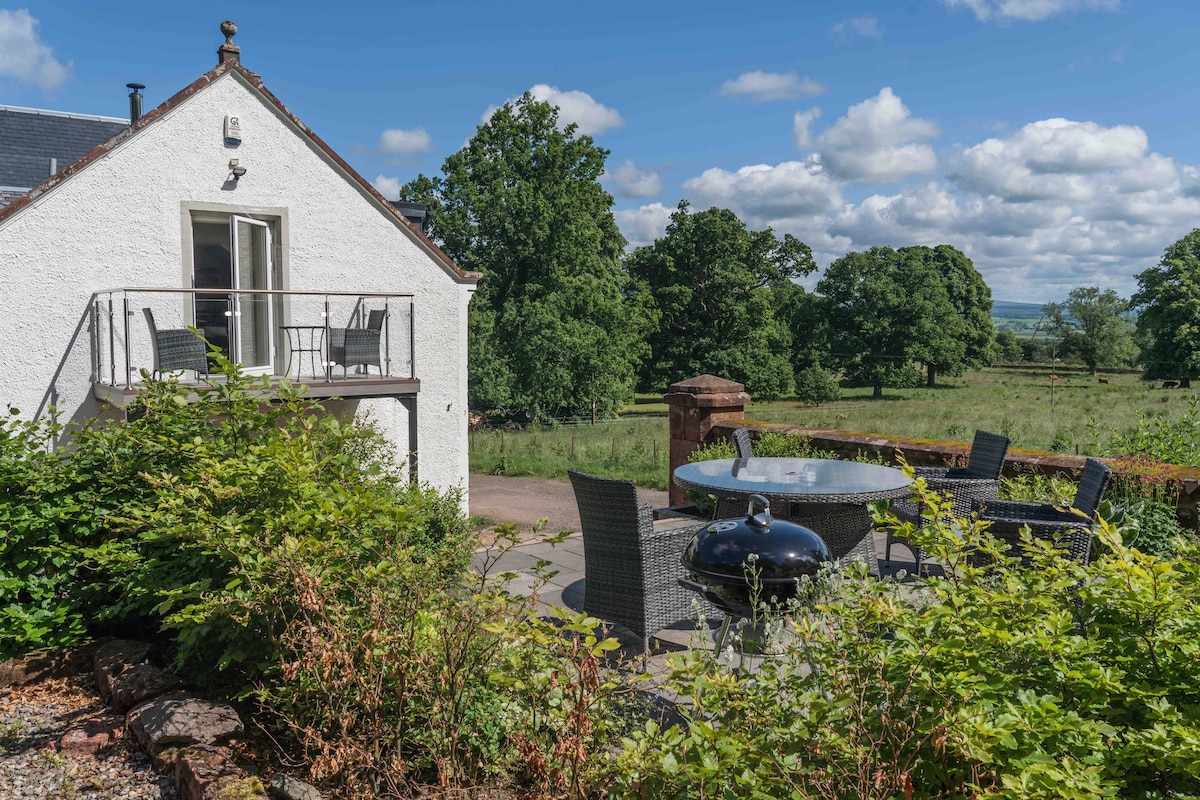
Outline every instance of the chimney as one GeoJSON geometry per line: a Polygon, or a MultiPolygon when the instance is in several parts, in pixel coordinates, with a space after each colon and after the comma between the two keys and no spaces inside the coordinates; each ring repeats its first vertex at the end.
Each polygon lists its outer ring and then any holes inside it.
{"type": "Polygon", "coordinates": [[[143,95],[139,92],[146,87],[139,83],[129,83],[125,85],[131,90],[129,96],[129,112],[131,124],[137,122],[142,115],[142,101],[143,95]]]}
{"type": "Polygon", "coordinates": [[[240,64],[240,47],[233,43],[232,39],[237,33],[237,25],[229,20],[221,22],[220,29],[226,40],[218,49],[218,65],[227,64],[240,64]]]}

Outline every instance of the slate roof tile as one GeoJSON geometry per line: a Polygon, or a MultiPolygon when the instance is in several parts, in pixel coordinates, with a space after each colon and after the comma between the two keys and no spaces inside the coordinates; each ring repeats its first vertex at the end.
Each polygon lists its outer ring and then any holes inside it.
{"type": "Polygon", "coordinates": [[[55,158],[57,170],[61,170],[129,125],[126,121],[87,116],[45,112],[33,109],[0,106],[0,187],[31,188],[51,175],[50,160],[55,158]]]}

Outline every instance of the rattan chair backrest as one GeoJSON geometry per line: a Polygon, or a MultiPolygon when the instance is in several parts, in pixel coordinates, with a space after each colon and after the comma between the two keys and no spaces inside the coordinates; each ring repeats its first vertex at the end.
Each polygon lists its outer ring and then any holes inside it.
{"type": "Polygon", "coordinates": [[[1095,513],[1111,480],[1112,472],[1110,468],[1097,459],[1090,458],[1085,462],[1072,506],[1076,509],[1092,517],[1095,513]]]}
{"type": "Polygon", "coordinates": [[[584,536],[602,529],[604,537],[610,537],[617,533],[628,536],[631,543],[635,541],[639,533],[638,498],[634,481],[600,478],[570,469],[568,473],[575,493],[584,536]]]}
{"type": "Polygon", "coordinates": [[[747,426],[743,426],[738,428],[732,433],[731,438],[736,451],[738,458],[750,458],[754,456],[753,447],[753,440],[751,434],[751,429],[747,426]]]}
{"type": "Polygon", "coordinates": [[[976,430],[967,466],[967,472],[971,477],[987,480],[998,480],[1001,474],[1005,458],[1011,442],[1010,437],[984,431],[976,430]]]}

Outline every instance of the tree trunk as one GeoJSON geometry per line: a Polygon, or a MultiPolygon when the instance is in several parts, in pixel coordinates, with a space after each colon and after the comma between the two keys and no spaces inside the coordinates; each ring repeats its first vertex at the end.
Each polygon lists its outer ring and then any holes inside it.
{"type": "Polygon", "coordinates": [[[883,387],[881,385],[877,385],[873,387],[873,399],[882,399],[883,395],[882,390],[883,387]]]}
{"type": "Polygon", "coordinates": [[[1180,380],[1179,388],[1184,389],[1191,389],[1190,382],[1190,378],[1184,378],[1180,380]]]}
{"type": "Polygon", "coordinates": [[[927,377],[927,388],[934,388],[936,384],[936,379],[937,369],[936,365],[926,363],[927,377]]]}

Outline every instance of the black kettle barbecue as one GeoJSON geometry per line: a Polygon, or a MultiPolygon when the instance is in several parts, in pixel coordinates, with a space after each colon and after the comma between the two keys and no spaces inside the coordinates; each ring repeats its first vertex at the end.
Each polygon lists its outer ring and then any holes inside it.
{"type": "Polygon", "coordinates": [[[770,611],[783,607],[799,593],[804,579],[815,575],[832,560],[826,543],[811,530],[796,523],[773,519],[768,499],[760,495],[752,495],[749,499],[746,519],[716,520],[694,535],[681,557],[681,562],[689,576],[679,579],[680,584],[698,593],[731,616],[755,617],[756,604],[766,604],[770,611]]]}

